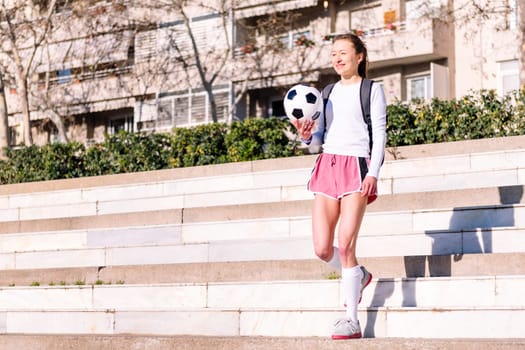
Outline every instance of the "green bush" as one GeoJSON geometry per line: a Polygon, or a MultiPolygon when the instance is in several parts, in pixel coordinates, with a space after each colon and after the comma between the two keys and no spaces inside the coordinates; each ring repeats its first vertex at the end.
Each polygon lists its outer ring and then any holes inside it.
{"type": "Polygon", "coordinates": [[[525,134],[525,89],[500,98],[493,90],[482,90],[460,99],[453,99],[449,101],[434,99],[427,103],[419,100],[413,100],[410,104],[399,102],[387,106],[388,122],[387,132],[388,130],[387,146],[397,146],[433,143],[517,135],[525,134]]]}
{"type": "Polygon", "coordinates": [[[226,135],[225,142],[227,149],[227,161],[232,162],[247,161],[252,160],[285,157],[299,154],[295,144],[290,142],[288,138],[282,131],[289,128],[290,124],[288,120],[272,118],[266,119],[249,119],[243,122],[235,122],[231,124],[230,132],[226,135]]]}
{"type": "Polygon", "coordinates": [[[107,135],[104,141],[87,148],[77,142],[64,144],[56,143],[40,147],[34,146],[6,150],[7,159],[0,162],[0,180],[2,184],[16,183],[88,176],[93,176],[164,169],[178,167],[186,167],[238,161],[291,156],[300,154],[296,147],[296,143],[289,140],[283,131],[290,123],[274,118],[268,119],[249,119],[244,122],[236,122],[231,125],[220,123],[201,125],[190,128],[176,128],[170,133],[158,133],[152,134],[121,132],[114,135],[107,135]]]}
{"type": "Polygon", "coordinates": [[[145,134],[124,132],[122,131],[117,134],[106,136],[105,141],[88,148],[85,154],[85,165],[84,176],[91,176],[153,170],[168,168],[171,161],[171,136],[168,134],[145,134]]]}
{"type": "Polygon", "coordinates": [[[84,161],[83,156],[85,149],[83,145],[77,142],[63,143],[54,143],[39,147],[34,145],[17,149],[6,149],[7,161],[0,162],[0,180],[2,184],[11,183],[16,183],[72,178],[83,176],[84,161]]]}
{"type": "MultiPolygon", "coordinates": [[[[283,131],[295,132],[288,121],[276,118],[248,119],[242,122],[206,124],[189,128],[176,128],[170,133],[149,134],[121,132],[115,135],[108,135],[103,142],[87,148],[75,141],[66,144],[54,143],[40,147],[34,146],[6,150],[7,159],[0,161],[0,180],[2,184],[102,175],[214,164],[293,156],[303,154],[298,148],[298,142],[289,139],[283,131]]],[[[428,102],[414,100],[410,104],[399,102],[388,105],[387,146],[398,146],[525,134],[525,88],[505,97],[500,97],[493,91],[483,90],[456,100],[445,101],[434,99],[428,102]]]]}
{"type": "Polygon", "coordinates": [[[170,167],[186,167],[213,164],[222,163],[226,162],[226,153],[225,136],[228,131],[228,126],[224,123],[214,123],[210,124],[201,125],[190,128],[175,128],[172,137],[172,156],[170,162],[170,167]]]}

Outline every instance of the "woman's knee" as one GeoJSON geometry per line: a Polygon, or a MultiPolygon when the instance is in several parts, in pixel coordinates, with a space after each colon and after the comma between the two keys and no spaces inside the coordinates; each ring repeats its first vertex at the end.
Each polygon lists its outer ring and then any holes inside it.
{"type": "Polygon", "coordinates": [[[334,252],[334,248],[331,246],[315,246],[314,249],[316,256],[320,259],[326,262],[330,261],[332,259],[334,252]]]}

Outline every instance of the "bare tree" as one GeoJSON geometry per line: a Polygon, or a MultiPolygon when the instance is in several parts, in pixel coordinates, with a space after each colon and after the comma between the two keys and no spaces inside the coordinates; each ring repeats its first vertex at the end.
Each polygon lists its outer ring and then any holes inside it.
{"type": "Polygon", "coordinates": [[[231,10],[231,0],[219,0],[206,3],[194,3],[184,0],[172,0],[163,2],[163,6],[166,11],[174,12],[182,21],[181,25],[176,26],[170,31],[169,45],[180,64],[185,68],[190,87],[193,83],[192,69],[197,74],[200,84],[207,93],[213,123],[218,121],[217,107],[213,90],[214,85],[221,76],[228,62],[231,58],[231,10]],[[194,13],[201,13],[217,15],[213,24],[214,28],[209,28],[204,36],[199,33],[196,25],[192,19],[194,13]]]}
{"type": "Polygon", "coordinates": [[[58,140],[64,142],[68,140],[66,132],[65,120],[71,118],[74,114],[85,113],[91,110],[89,106],[103,99],[113,99],[117,96],[128,96],[133,94],[133,84],[124,77],[130,70],[128,59],[131,31],[126,8],[121,1],[115,1],[111,4],[86,1],[79,1],[68,4],[66,12],[55,16],[53,24],[54,31],[40,48],[38,66],[38,84],[33,84],[31,91],[34,109],[39,112],[43,120],[51,121],[58,133],[58,140]],[[73,34],[70,30],[71,26],[78,29],[73,34]],[[62,72],[64,76],[57,76],[57,72],[62,72]]]}
{"type": "Polygon", "coordinates": [[[325,68],[328,61],[327,48],[325,38],[329,33],[318,31],[323,30],[324,26],[312,25],[312,19],[311,15],[303,17],[302,11],[270,11],[266,15],[241,18],[245,15],[241,12],[240,18],[236,18],[237,33],[243,33],[237,37],[239,47],[234,51],[242,53],[234,61],[237,66],[242,66],[243,70],[231,75],[232,79],[240,88],[236,90],[237,99],[240,99],[245,92],[247,83],[260,89],[270,89],[275,91],[271,94],[282,93],[293,83],[313,83],[318,81],[320,71],[325,68]]]}
{"type": "MultiPolygon", "coordinates": [[[[300,16],[297,12],[291,11],[280,13],[274,12],[254,20],[238,20],[235,14],[237,1],[221,0],[206,2],[192,2],[180,0],[166,0],[154,8],[158,11],[170,14],[160,22],[156,38],[163,51],[150,62],[149,71],[164,78],[164,87],[174,87],[173,80],[185,79],[185,85],[177,85],[179,89],[183,86],[194,89],[201,88],[206,92],[211,118],[215,123],[219,120],[214,87],[220,84],[234,83],[233,98],[230,104],[230,121],[236,106],[250,87],[248,82],[257,80],[267,87],[273,87],[273,79],[277,76],[289,73],[289,67],[300,76],[296,82],[300,82],[314,68],[321,47],[314,48],[314,41],[304,36],[297,38],[292,51],[288,45],[283,46],[282,35],[288,36],[296,21],[300,16]],[[177,77],[173,71],[180,71],[177,77]]],[[[142,27],[148,28],[146,17],[142,27]]],[[[150,28],[156,18],[151,17],[150,28]]]]}
{"type": "Polygon", "coordinates": [[[520,4],[520,8],[518,9],[519,17],[520,39],[519,41],[520,45],[520,86],[521,88],[525,87],[525,6],[521,0],[520,4]]]}
{"type": "Polygon", "coordinates": [[[4,90],[4,83],[3,74],[0,70],[0,159],[5,159],[5,150],[9,145],[9,141],[8,118],[8,114],[6,100],[4,90]]]}
{"type": "Polygon", "coordinates": [[[27,146],[33,144],[33,139],[31,131],[30,104],[30,95],[28,89],[30,74],[33,67],[33,61],[38,50],[50,32],[52,18],[55,13],[56,0],[51,0],[48,2],[19,1],[9,2],[2,0],[0,7],[0,40],[3,40],[2,50],[8,60],[11,64],[11,67],[7,67],[6,71],[12,67],[13,74],[17,89],[23,120],[24,138],[24,142],[27,146]]]}

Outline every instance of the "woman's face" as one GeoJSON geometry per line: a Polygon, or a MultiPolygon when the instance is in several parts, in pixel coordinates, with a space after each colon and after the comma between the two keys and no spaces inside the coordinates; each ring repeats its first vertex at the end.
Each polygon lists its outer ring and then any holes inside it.
{"type": "Polygon", "coordinates": [[[336,72],[343,78],[348,79],[355,75],[358,75],[358,66],[361,61],[363,57],[363,54],[357,54],[354,45],[350,40],[345,39],[341,39],[335,41],[332,46],[332,51],[331,55],[332,61],[332,65],[336,72]]]}

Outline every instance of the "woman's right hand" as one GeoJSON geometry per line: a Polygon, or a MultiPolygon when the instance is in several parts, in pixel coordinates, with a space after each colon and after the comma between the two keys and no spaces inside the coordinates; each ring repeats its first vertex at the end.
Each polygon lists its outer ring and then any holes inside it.
{"type": "Polygon", "coordinates": [[[301,121],[296,119],[292,121],[292,123],[296,128],[299,135],[303,140],[310,140],[312,136],[312,130],[314,123],[314,121],[310,119],[304,120],[306,121],[301,121]]]}

